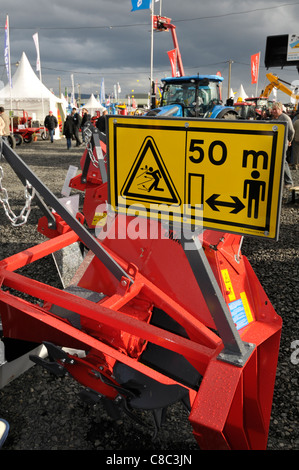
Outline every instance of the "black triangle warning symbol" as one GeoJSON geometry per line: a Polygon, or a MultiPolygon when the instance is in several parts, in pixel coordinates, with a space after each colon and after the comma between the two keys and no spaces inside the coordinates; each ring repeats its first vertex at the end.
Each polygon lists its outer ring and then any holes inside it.
{"type": "Polygon", "coordinates": [[[157,147],[152,137],[148,136],[144,140],[121,191],[121,195],[126,198],[155,203],[175,204],[179,205],[181,201],[157,147]]]}

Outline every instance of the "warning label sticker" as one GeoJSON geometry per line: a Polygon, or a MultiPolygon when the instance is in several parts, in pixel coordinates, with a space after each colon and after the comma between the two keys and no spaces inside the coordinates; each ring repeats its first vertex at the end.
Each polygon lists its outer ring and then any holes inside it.
{"type": "Polygon", "coordinates": [[[232,302],[228,304],[232,317],[237,329],[238,330],[246,326],[251,322],[253,321],[253,318],[245,292],[242,292],[240,295],[241,298],[232,302]]]}

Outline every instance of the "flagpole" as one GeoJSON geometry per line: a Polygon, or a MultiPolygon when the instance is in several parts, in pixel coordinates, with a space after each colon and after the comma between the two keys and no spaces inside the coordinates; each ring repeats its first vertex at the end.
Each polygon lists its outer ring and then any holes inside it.
{"type": "Polygon", "coordinates": [[[154,96],[153,81],[153,37],[154,30],[153,26],[154,6],[154,0],[151,0],[151,55],[150,74],[150,91],[151,101],[150,99],[151,106],[152,108],[154,96]]]}
{"type": "MultiPolygon", "coordinates": [[[[40,51],[39,54],[39,78],[41,86],[42,101],[43,119],[44,121],[45,117],[44,101],[43,90],[42,73],[42,66],[40,58],[40,51]]],[[[38,51],[39,49],[39,43],[38,45],[38,51]]]]}
{"type": "Polygon", "coordinates": [[[41,96],[42,106],[42,112],[43,124],[44,134],[45,132],[44,121],[45,117],[44,106],[43,92],[42,85],[42,81],[41,64],[40,55],[39,40],[38,33],[36,33],[32,36],[35,44],[37,56],[36,65],[36,71],[39,71],[40,87],[41,96]]]}
{"type": "MultiPolygon", "coordinates": [[[[39,73],[41,86],[41,90],[42,106],[43,120],[45,119],[44,104],[43,94],[42,83],[41,65],[41,63],[40,58],[39,60],[39,73]]],[[[44,130],[45,132],[45,129],[44,130]]]]}
{"type": "Polygon", "coordinates": [[[258,90],[258,84],[259,76],[260,60],[260,56],[261,52],[259,52],[259,55],[258,68],[257,80],[256,85],[256,96],[257,98],[258,90]]]}
{"type": "Polygon", "coordinates": [[[10,49],[10,42],[9,25],[9,17],[7,14],[8,35],[8,49],[9,65],[8,63],[9,68],[10,92],[11,110],[12,112],[12,85],[11,70],[11,66],[10,49]]]}
{"type": "Polygon", "coordinates": [[[9,25],[9,18],[8,14],[6,19],[7,23],[7,36],[8,56],[8,73],[9,77],[10,97],[10,106],[11,126],[11,131],[13,134],[13,124],[12,105],[12,86],[11,69],[10,50],[10,44],[9,25]]]}

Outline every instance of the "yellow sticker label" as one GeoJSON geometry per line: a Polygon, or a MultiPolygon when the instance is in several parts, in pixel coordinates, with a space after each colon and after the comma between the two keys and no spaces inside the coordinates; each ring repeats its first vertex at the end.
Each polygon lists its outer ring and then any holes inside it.
{"type": "Polygon", "coordinates": [[[227,292],[229,292],[228,296],[230,301],[232,301],[236,299],[236,298],[231,281],[229,274],[227,269],[223,269],[225,270],[221,270],[221,272],[225,285],[227,292]]]}
{"type": "Polygon", "coordinates": [[[248,322],[249,323],[253,321],[253,317],[251,311],[246,294],[245,292],[241,292],[240,295],[246,315],[248,322]]]}
{"type": "Polygon", "coordinates": [[[106,221],[107,214],[105,213],[95,213],[94,217],[92,221],[92,225],[97,225],[99,224],[101,226],[105,225],[106,221]]]}

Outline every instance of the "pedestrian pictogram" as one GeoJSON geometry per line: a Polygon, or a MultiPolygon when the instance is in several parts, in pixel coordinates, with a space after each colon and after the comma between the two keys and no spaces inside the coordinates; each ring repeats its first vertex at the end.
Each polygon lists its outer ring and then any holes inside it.
{"type": "Polygon", "coordinates": [[[258,213],[259,205],[260,201],[265,201],[265,193],[266,185],[264,181],[259,181],[258,179],[260,176],[260,171],[254,170],[251,174],[252,179],[245,180],[244,185],[244,198],[248,198],[248,209],[247,213],[248,217],[252,217],[252,210],[254,205],[254,218],[258,218],[258,213]]]}
{"type": "Polygon", "coordinates": [[[143,143],[137,156],[132,166],[129,174],[121,191],[121,195],[129,199],[131,198],[154,203],[173,204],[180,204],[180,200],[170,176],[163,161],[163,159],[154,141],[151,137],[147,137],[143,143]]]}

